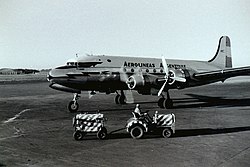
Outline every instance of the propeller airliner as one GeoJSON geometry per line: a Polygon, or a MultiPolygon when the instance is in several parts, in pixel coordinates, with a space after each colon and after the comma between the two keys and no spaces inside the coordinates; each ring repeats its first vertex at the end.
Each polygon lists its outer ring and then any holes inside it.
{"type": "Polygon", "coordinates": [[[132,90],[136,91],[140,94],[145,95],[152,95],[159,96],[158,105],[161,108],[173,108],[173,102],[169,94],[169,89],[181,89],[209,84],[220,81],[224,82],[228,78],[250,74],[250,66],[236,68],[232,68],[231,43],[229,37],[223,35],[219,40],[218,48],[216,54],[211,60],[207,61],[182,60],[159,58],[127,57],[100,55],[87,55],[67,61],[66,65],[60,66],[53,69],[48,73],[47,79],[50,83],[50,87],[57,90],[73,93],[74,95],[73,100],[69,103],[68,108],[70,112],[76,112],[79,108],[78,100],[82,91],[89,91],[91,96],[97,92],[109,94],[112,93],[116,93],[115,102],[117,104],[133,103],[134,99],[132,94],[132,90]]]}

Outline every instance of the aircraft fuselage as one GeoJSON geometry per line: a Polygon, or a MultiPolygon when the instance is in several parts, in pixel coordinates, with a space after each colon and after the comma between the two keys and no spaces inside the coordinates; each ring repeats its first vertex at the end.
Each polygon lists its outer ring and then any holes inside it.
{"type": "MultiPolygon", "coordinates": [[[[149,89],[160,89],[163,81],[159,81],[159,78],[164,78],[165,74],[163,67],[162,62],[160,58],[143,58],[111,56],[86,56],[78,58],[74,61],[68,62],[65,66],[61,66],[51,70],[49,74],[51,83],[58,84],[70,88],[85,91],[90,90],[111,93],[117,90],[128,90],[126,83],[122,82],[120,78],[121,74],[121,71],[129,76],[136,75],[140,72],[144,77],[144,84],[140,87],[135,87],[135,90],[142,94],[155,94],[149,89]]],[[[174,71],[181,77],[185,78],[189,81],[185,83],[176,82],[175,84],[169,85],[166,89],[180,88],[184,88],[193,86],[206,84],[208,82],[200,82],[196,80],[192,77],[192,73],[219,70],[220,68],[213,65],[209,63],[204,61],[179,60],[167,59],[166,61],[169,69],[174,71]]],[[[73,90],[68,92],[74,92],[73,90]]]]}

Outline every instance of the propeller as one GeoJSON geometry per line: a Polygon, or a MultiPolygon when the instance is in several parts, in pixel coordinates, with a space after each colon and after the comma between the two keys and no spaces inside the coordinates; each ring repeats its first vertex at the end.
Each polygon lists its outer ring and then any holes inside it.
{"type": "Polygon", "coordinates": [[[135,84],[131,82],[134,82],[130,79],[129,78],[125,71],[124,72],[124,68],[122,66],[119,72],[120,74],[120,79],[121,81],[126,83],[128,86],[129,90],[124,90],[124,94],[126,98],[126,102],[129,104],[134,103],[134,100],[132,90],[133,86],[129,85],[131,84],[135,84]]]}
{"type": "Polygon", "coordinates": [[[158,93],[158,95],[159,97],[162,93],[167,83],[170,85],[174,83],[174,81],[182,82],[186,82],[186,79],[181,77],[176,77],[175,73],[171,70],[169,70],[167,65],[166,60],[163,55],[162,58],[162,63],[165,73],[164,79],[165,81],[158,93]]]}

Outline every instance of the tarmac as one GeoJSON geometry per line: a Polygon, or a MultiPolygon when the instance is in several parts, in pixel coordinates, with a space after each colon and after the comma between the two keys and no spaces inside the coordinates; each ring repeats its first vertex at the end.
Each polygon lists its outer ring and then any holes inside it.
{"type": "Polygon", "coordinates": [[[157,135],[146,134],[143,139],[136,140],[131,138],[124,128],[127,120],[132,116],[131,112],[134,110],[135,104],[118,105],[114,103],[115,94],[97,94],[90,99],[87,93],[82,93],[79,100],[80,108],[80,112],[96,113],[99,110],[108,119],[105,125],[108,131],[108,139],[104,140],[99,140],[95,134],[89,134],[81,141],[74,140],[73,135],[72,119],[75,114],[67,111],[67,103],[72,100],[73,95],[50,89],[47,82],[4,84],[0,85],[0,166],[87,166],[94,167],[99,166],[103,167],[118,166],[174,166],[191,166],[221,167],[225,166],[234,167],[250,167],[250,80],[245,81],[213,84],[201,87],[169,91],[174,103],[174,108],[170,110],[162,109],[158,108],[157,103],[158,97],[154,96],[144,96],[134,93],[135,102],[140,104],[143,111],[149,110],[151,115],[157,110],[161,113],[174,113],[176,116],[176,134],[172,137],[167,139],[157,135]]]}

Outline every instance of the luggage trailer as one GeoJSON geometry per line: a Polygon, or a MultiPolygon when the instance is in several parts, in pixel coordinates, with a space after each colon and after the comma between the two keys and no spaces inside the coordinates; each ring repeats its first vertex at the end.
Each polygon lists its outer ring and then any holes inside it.
{"type": "Polygon", "coordinates": [[[73,119],[73,126],[75,131],[73,134],[74,139],[77,140],[82,140],[87,133],[96,133],[98,139],[106,139],[107,137],[107,130],[104,126],[104,122],[108,119],[104,118],[104,115],[100,113],[95,114],[91,114],[85,113],[83,114],[77,114],[73,119]]]}

